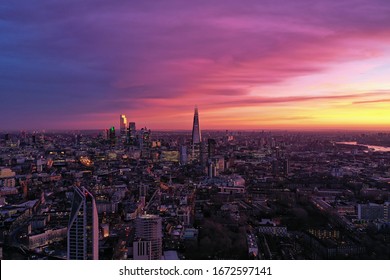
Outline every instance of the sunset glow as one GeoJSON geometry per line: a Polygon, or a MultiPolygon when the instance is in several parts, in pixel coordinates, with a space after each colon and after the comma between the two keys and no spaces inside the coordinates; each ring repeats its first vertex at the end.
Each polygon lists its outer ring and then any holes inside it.
{"type": "Polygon", "coordinates": [[[0,70],[0,129],[103,129],[118,124],[118,115],[124,114],[138,125],[154,129],[191,129],[194,105],[198,105],[201,129],[390,129],[390,2],[381,0],[365,1],[348,0],[332,1],[184,1],[120,1],[118,5],[110,1],[73,1],[55,2],[46,1],[6,1],[0,4],[0,70]]]}

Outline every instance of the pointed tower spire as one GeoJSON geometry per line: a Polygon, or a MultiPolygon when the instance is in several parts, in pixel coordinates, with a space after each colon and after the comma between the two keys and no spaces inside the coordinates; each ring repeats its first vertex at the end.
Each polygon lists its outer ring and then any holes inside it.
{"type": "Polygon", "coordinates": [[[193,124],[192,137],[192,144],[199,144],[201,141],[201,135],[199,123],[199,118],[198,109],[197,105],[195,105],[194,116],[193,124]]]}

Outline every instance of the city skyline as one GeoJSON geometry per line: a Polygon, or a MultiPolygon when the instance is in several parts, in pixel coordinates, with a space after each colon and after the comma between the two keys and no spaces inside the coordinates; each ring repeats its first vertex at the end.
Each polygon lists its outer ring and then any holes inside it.
{"type": "Polygon", "coordinates": [[[245,1],[240,3],[223,1],[188,3],[173,1],[162,3],[120,3],[114,6],[110,1],[69,1],[65,4],[43,0],[36,3],[2,3],[0,7],[2,37],[0,41],[1,55],[0,91],[2,99],[0,107],[0,130],[37,130],[102,129],[114,126],[119,129],[117,121],[119,113],[127,116],[128,120],[153,130],[191,130],[194,104],[198,104],[202,114],[202,130],[219,129],[239,130],[268,129],[290,129],[319,130],[323,129],[388,130],[390,126],[389,95],[390,54],[388,44],[390,40],[390,4],[386,1],[306,1],[245,1]]]}

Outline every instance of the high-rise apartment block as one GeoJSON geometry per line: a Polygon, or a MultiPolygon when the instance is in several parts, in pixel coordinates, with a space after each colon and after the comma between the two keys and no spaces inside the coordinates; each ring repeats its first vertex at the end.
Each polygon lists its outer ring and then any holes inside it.
{"type": "Polygon", "coordinates": [[[150,215],[146,214],[138,217],[135,222],[135,236],[136,238],[133,245],[133,249],[134,259],[141,259],[160,260],[162,256],[162,222],[161,217],[155,215],[150,215]]]}
{"type": "Polygon", "coordinates": [[[79,188],[75,186],[69,223],[68,226],[67,243],[67,258],[71,260],[98,260],[98,255],[99,244],[98,237],[98,216],[96,204],[94,197],[88,190],[83,187],[79,188]]]}

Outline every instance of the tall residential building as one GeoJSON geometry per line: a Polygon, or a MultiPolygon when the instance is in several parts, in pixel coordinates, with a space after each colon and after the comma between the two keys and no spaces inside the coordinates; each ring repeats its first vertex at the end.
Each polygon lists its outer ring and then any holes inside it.
{"type": "Polygon", "coordinates": [[[162,221],[160,216],[154,215],[142,215],[136,218],[135,225],[135,240],[133,246],[134,259],[139,259],[160,260],[162,255],[162,221]]]}
{"type": "Polygon", "coordinates": [[[79,188],[75,186],[69,223],[68,226],[67,243],[67,258],[71,260],[97,260],[98,258],[99,243],[98,238],[98,216],[96,204],[94,197],[88,190],[83,187],[79,188]]]}
{"type": "Polygon", "coordinates": [[[195,106],[194,117],[193,121],[192,138],[192,160],[196,160],[195,159],[199,160],[200,152],[201,137],[201,133],[199,123],[199,119],[198,108],[199,107],[195,106]]]}

